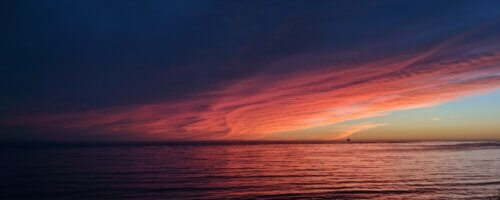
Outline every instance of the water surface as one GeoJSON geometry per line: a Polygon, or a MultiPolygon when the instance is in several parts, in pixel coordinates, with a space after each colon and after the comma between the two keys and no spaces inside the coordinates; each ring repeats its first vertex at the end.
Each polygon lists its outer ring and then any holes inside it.
{"type": "Polygon", "coordinates": [[[1,168],[0,199],[232,199],[301,199],[305,198],[324,199],[395,199],[407,198],[420,199],[458,199],[463,198],[496,199],[500,194],[500,143],[490,142],[419,142],[413,143],[240,143],[216,144],[206,143],[155,145],[128,145],[5,147],[1,148],[1,168]]]}

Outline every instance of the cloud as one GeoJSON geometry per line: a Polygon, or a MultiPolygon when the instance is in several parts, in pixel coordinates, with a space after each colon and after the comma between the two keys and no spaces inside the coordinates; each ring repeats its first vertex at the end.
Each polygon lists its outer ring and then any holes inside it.
{"type": "Polygon", "coordinates": [[[441,119],[439,117],[435,117],[430,120],[437,121],[441,119]]]}
{"type": "Polygon", "coordinates": [[[367,123],[362,123],[344,128],[342,131],[335,133],[329,138],[327,139],[332,139],[336,140],[337,139],[341,139],[349,137],[355,133],[357,133],[364,130],[375,128],[377,127],[387,125],[385,124],[377,123],[365,122],[367,123]]]}
{"type": "Polygon", "coordinates": [[[381,126],[388,125],[384,123],[365,122],[360,123],[346,123],[336,124],[332,126],[318,127],[310,129],[297,130],[293,131],[273,133],[260,138],[253,138],[259,140],[343,140],[352,135],[361,131],[374,128],[381,126]]]}
{"type": "MultiPolygon", "coordinates": [[[[210,89],[193,94],[185,99],[148,104],[107,108],[81,112],[57,114],[44,114],[5,119],[2,124],[33,127],[38,130],[54,130],[88,132],[108,134],[125,133],[138,135],[145,138],[185,140],[198,139],[243,139],[264,138],[273,133],[300,130],[385,114],[397,110],[416,108],[436,105],[454,99],[495,89],[500,86],[500,50],[483,43],[461,43],[463,36],[455,37],[428,48],[420,48],[412,52],[405,52],[372,60],[359,62],[362,58],[355,59],[351,62],[338,62],[332,53],[302,54],[284,58],[268,63],[270,69],[249,77],[228,81],[210,89]],[[294,64],[296,60],[301,60],[299,68],[308,69],[279,73],[271,69],[282,69],[294,64]]],[[[363,124],[346,129],[339,137],[345,137],[362,130],[379,126],[381,124],[363,124]]]]}

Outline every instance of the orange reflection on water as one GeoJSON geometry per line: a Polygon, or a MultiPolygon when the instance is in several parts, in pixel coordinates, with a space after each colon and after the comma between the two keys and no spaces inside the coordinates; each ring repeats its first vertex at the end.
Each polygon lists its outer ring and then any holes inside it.
{"type": "Polygon", "coordinates": [[[51,148],[25,149],[9,149],[0,152],[5,161],[1,165],[7,174],[0,174],[10,184],[4,184],[4,196],[17,196],[36,197],[42,195],[48,197],[67,194],[84,199],[104,196],[113,199],[135,198],[144,199],[216,199],[230,198],[245,199],[259,198],[268,199],[299,198],[350,199],[354,198],[401,199],[416,198],[423,199],[489,198],[495,196],[500,185],[500,143],[346,143],[342,144],[316,143],[235,143],[220,144],[195,143],[168,145],[51,148]],[[23,187],[27,184],[38,187],[23,187]]]}
{"type": "MultiPolygon", "coordinates": [[[[190,174],[195,182],[199,181],[204,187],[221,189],[206,194],[216,198],[231,197],[241,198],[246,197],[309,197],[348,198],[433,197],[462,197],[466,195],[481,193],[486,194],[491,193],[492,188],[481,188],[481,183],[489,181],[500,181],[500,170],[494,168],[496,175],[482,170],[479,163],[491,156],[488,151],[480,152],[458,151],[443,148],[440,144],[425,146],[418,143],[389,143],[385,144],[265,144],[243,145],[221,145],[196,147],[197,151],[189,156],[188,167],[195,168],[196,172],[190,174]],[[478,175],[483,175],[482,179],[473,177],[478,175]],[[474,187],[467,185],[477,183],[474,187]]],[[[496,158],[496,163],[500,165],[500,159],[496,158]]]]}

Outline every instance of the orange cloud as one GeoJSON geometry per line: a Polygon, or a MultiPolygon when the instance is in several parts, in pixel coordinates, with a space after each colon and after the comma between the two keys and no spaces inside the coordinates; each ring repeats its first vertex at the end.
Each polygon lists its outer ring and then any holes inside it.
{"type": "MultiPolygon", "coordinates": [[[[261,138],[272,133],[299,130],[384,114],[393,111],[434,105],[460,97],[498,88],[500,84],[500,52],[488,49],[478,53],[472,53],[464,47],[451,49],[448,41],[427,51],[415,54],[401,55],[380,60],[361,63],[329,63],[328,59],[314,62],[315,56],[303,56],[302,59],[311,61],[319,66],[308,71],[294,72],[279,74],[263,74],[222,85],[211,91],[202,92],[182,101],[95,110],[86,112],[49,115],[30,116],[8,120],[4,123],[15,125],[24,125],[48,129],[95,131],[109,133],[135,133],[148,138],[169,139],[244,139],[261,138]],[[454,56],[448,55],[451,50],[454,56]]],[[[364,124],[345,131],[340,137],[345,137],[358,131],[379,126],[378,124],[364,124]]],[[[280,66],[289,62],[285,60],[270,64],[280,66]]]]}
{"type": "Polygon", "coordinates": [[[365,130],[374,128],[385,125],[387,124],[368,123],[362,123],[352,126],[350,126],[341,131],[342,132],[333,133],[331,137],[326,139],[330,139],[334,140],[346,138],[354,134],[355,133],[365,130]]]}

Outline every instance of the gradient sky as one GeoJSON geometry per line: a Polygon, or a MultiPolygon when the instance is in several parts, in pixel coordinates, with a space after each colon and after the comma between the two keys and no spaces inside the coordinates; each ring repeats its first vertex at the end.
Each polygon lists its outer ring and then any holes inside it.
{"type": "Polygon", "coordinates": [[[207,1],[70,1],[63,0],[36,1],[20,1],[1,2],[1,19],[0,102],[0,141],[45,140],[66,141],[151,140],[250,140],[343,139],[350,136],[357,140],[500,140],[500,5],[500,1],[207,1]]]}

